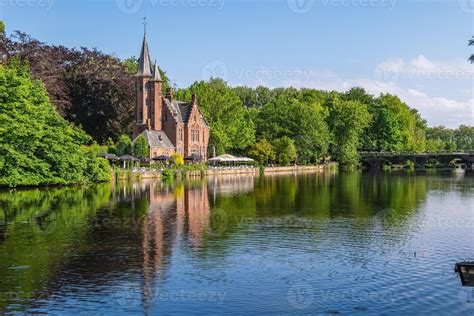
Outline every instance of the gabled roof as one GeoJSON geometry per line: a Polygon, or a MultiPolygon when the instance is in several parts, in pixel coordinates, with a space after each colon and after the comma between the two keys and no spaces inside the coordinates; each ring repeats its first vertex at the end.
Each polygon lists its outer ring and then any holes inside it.
{"type": "Polygon", "coordinates": [[[180,110],[183,122],[186,123],[188,123],[190,115],[192,111],[193,104],[191,103],[187,103],[183,102],[175,101],[180,110]]]}
{"type": "Polygon", "coordinates": [[[145,34],[143,40],[140,56],[138,63],[138,71],[136,75],[137,76],[147,76],[151,77],[152,75],[152,70],[149,51],[146,33],[145,34]]]}
{"type": "MultiPolygon", "coordinates": [[[[143,135],[147,141],[148,145],[148,146],[152,147],[167,148],[175,148],[175,147],[171,142],[166,134],[162,131],[152,130],[154,131],[145,130],[139,135],[143,135]]],[[[133,142],[133,144],[136,140],[136,138],[133,142]]]]}

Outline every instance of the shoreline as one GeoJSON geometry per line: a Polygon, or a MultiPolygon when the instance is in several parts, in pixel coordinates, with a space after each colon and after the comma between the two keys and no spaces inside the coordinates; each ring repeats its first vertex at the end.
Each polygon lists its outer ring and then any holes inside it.
{"type": "MultiPolygon", "coordinates": [[[[218,168],[214,169],[210,169],[190,171],[177,177],[200,177],[226,175],[258,175],[262,172],[260,168],[218,168]]],[[[296,166],[266,167],[262,170],[264,174],[282,174],[308,172],[319,172],[335,168],[334,164],[324,165],[296,166]]],[[[148,179],[162,179],[163,177],[161,171],[130,171],[124,172],[118,175],[114,171],[111,176],[111,181],[133,179],[131,180],[148,179]]]]}

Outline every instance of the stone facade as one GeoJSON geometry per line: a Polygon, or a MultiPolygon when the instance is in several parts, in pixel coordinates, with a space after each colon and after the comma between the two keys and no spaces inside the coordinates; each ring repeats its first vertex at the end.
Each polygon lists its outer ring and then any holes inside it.
{"type": "Polygon", "coordinates": [[[142,135],[147,139],[149,150],[149,159],[163,155],[169,156],[175,153],[179,153],[184,157],[193,157],[197,160],[207,161],[208,153],[209,129],[199,108],[197,97],[193,94],[191,102],[182,102],[173,99],[173,94],[170,88],[164,96],[162,93],[162,81],[157,63],[151,64],[146,33],[145,34],[142,45],[138,71],[135,77],[136,100],[135,113],[136,118],[133,129],[134,142],[138,136],[142,135]]]}

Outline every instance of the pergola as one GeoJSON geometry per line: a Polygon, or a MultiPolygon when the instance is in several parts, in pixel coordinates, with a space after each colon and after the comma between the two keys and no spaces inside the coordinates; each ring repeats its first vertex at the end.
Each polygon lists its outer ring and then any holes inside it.
{"type": "Polygon", "coordinates": [[[254,160],[250,158],[246,157],[238,157],[228,154],[224,154],[213,158],[208,159],[209,163],[210,163],[214,165],[219,164],[225,164],[229,165],[233,164],[248,163],[254,162],[254,160]]]}
{"type": "Polygon", "coordinates": [[[121,161],[123,161],[123,165],[125,169],[126,166],[126,162],[140,162],[140,159],[134,157],[130,155],[123,155],[125,156],[121,156],[117,158],[121,161]]]}

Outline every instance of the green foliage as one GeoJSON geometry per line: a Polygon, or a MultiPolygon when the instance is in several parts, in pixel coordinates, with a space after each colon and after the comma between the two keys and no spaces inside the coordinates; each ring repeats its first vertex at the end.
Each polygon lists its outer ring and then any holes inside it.
{"type": "Polygon", "coordinates": [[[127,135],[120,135],[116,145],[116,154],[119,156],[127,155],[131,155],[132,153],[132,142],[129,136],[127,135]]]}
{"type": "Polygon", "coordinates": [[[176,98],[185,101],[190,101],[193,93],[197,94],[199,105],[206,122],[211,126],[209,148],[215,147],[217,156],[227,152],[241,152],[254,143],[255,137],[254,124],[249,113],[235,93],[223,80],[214,79],[208,82],[201,81],[193,83],[189,88],[177,90],[176,98]]]}
{"type": "Polygon", "coordinates": [[[147,141],[143,135],[141,135],[137,137],[132,146],[132,155],[138,158],[143,158],[148,157],[148,146],[147,141]]]}
{"type": "Polygon", "coordinates": [[[273,146],[265,139],[262,139],[252,146],[248,153],[248,155],[254,159],[258,162],[263,165],[265,165],[275,160],[276,156],[273,146]]]}
{"type": "Polygon", "coordinates": [[[171,159],[176,166],[180,167],[184,166],[184,159],[182,155],[178,153],[173,153],[175,154],[171,155],[171,159]]]}
{"type": "Polygon", "coordinates": [[[115,144],[111,138],[108,138],[106,144],[105,142],[106,152],[111,154],[115,154],[117,153],[116,149],[116,145],[115,144]]]}
{"type": "Polygon", "coordinates": [[[256,124],[257,128],[256,132],[258,140],[264,138],[272,141],[285,136],[292,138],[296,145],[300,160],[316,162],[327,153],[329,142],[329,133],[325,118],[326,114],[323,108],[318,104],[311,100],[305,100],[296,89],[284,89],[276,90],[273,99],[262,108],[258,114],[256,124]]]}
{"type": "Polygon", "coordinates": [[[259,86],[254,89],[247,87],[243,86],[239,86],[232,89],[239,98],[244,106],[248,108],[261,108],[271,100],[271,91],[268,87],[259,86]]]}
{"type": "Polygon", "coordinates": [[[426,137],[426,150],[430,152],[452,151],[456,150],[457,147],[455,138],[454,131],[443,126],[437,126],[435,127],[427,128],[425,133],[426,137]]]}
{"type": "Polygon", "coordinates": [[[456,129],[450,129],[443,126],[439,126],[428,128],[426,130],[426,147],[427,151],[435,152],[446,151],[474,151],[474,127],[465,125],[461,125],[456,129]]]}
{"type": "Polygon", "coordinates": [[[32,80],[27,67],[22,65],[13,58],[7,66],[0,66],[0,186],[67,184],[107,180],[109,168],[107,161],[95,155],[101,150],[96,146],[84,147],[92,141],[89,136],[60,117],[51,104],[44,88],[39,81],[32,80]]]}
{"type": "Polygon", "coordinates": [[[348,167],[353,166],[358,164],[358,148],[360,144],[360,136],[370,123],[371,117],[366,105],[357,101],[346,101],[342,100],[336,95],[328,100],[327,104],[330,110],[329,123],[333,139],[332,142],[332,153],[341,166],[348,167]]]}
{"type": "Polygon", "coordinates": [[[294,142],[290,137],[284,136],[284,137],[274,140],[272,144],[274,148],[276,155],[275,155],[277,163],[284,166],[289,165],[296,160],[297,156],[297,149],[294,142]]]}
{"type": "Polygon", "coordinates": [[[467,151],[474,151],[474,127],[472,126],[461,125],[459,128],[454,131],[454,136],[456,144],[458,150],[467,151]]]}
{"type": "Polygon", "coordinates": [[[396,151],[423,152],[425,149],[425,144],[424,142],[425,138],[424,131],[426,127],[426,123],[420,116],[416,110],[411,108],[400,100],[398,97],[387,94],[383,94],[377,99],[377,103],[382,107],[386,108],[393,113],[397,128],[394,132],[396,132],[396,138],[390,141],[394,142],[393,149],[396,151]]]}
{"type": "Polygon", "coordinates": [[[176,175],[176,170],[168,169],[164,169],[162,172],[162,177],[166,179],[171,179],[175,177],[176,177],[177,173],[176,175]]]}
{"type": "Polygon", "coordinates": [[[0,20],[0,35],[4,35],[5,33],[5,26],[4,22],[0,20]]]}

